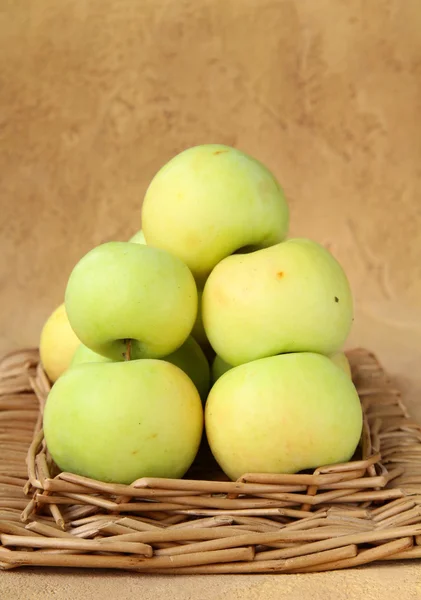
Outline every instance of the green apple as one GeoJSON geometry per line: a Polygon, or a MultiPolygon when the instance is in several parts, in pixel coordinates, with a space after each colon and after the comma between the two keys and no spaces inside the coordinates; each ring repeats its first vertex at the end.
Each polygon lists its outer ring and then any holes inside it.
{"type": "MultiPolygon", "coordinates": [[[[203,324],[201,313],[201,302],[203,290],[203,287],[198,287],[197,291],[198,293],[198,307],[196,319],[193,327],[192,334],[194,338],[199,344],[202,349],[207,355],[211,350],[211,348],[204,329],[203,324]]],[[[146,244],[146,240],[142,230],[139,230],[129,241],[133,243],[146,244]]]]}
{"type": "Polygon", "coordinates": [[[332,255],[321,245],[306,239],[291,239],[272,247],[247,254],[233,255],[222,260],[211,273],[205,285],[202,302],[202,313],[205,330],[214,350],[224,361],[235,366],[256,359],[288,352],[309,351],[328,355],[337,351],[343,346],[351,327],[353,316],[353,305],[350,287],[344,271],[332,255]]]}
{"type": "MultiPolygon", "coordinates": [[[[196,319],[193,327],[192,334],[194,338],[199,344],[202,349],[207,353],[211,350],[210,345],[208,340],[204,329],[203,324],[201,313],[201,302],[203,290],[203,287],[198,287],[197,291],[198,293],[198,309],[196,319]]],[[[143,244],[147,243],[142,229],[130,238],[129,242],[143,244]]]]}
{"type": "Polygon", "coordinates": [[[122,362],[80,364],[68,370],[54,385],[47,399],[44,416],[44,433],[49,452],[60,469],[102,481],[129,484],[140,477],[155,477],[178,478],[183,476],[194,460],[201,440],[203,425],[203,411],[199,394],[191,381],[178,367],[163,360],[145,359],[122,362]]]}
{"type": "Polygon", "coordinates": [[[199,283],[203,283],[211,271],[223,258],[244,247],[255,248],[267,247],[282,241],[286,235],[289,222],[289,210],[281,187],[271,172],[257,160],[238,150],[224,145],[211,144],[191,147],[177,155],[158,171],[147,189],[142,208],[142,225],[148,243],[166,250],[177,256],[186,263],[199,283]]]}
{"type": "Polygon", "coordinates": [[[173,352],[185,342],[191,331],[196,318],[198,301],[195,281],[187,266],[179,259],[163,250],[144,245],[127,242],[108,242],[93,249],[82,258],[72,271],[66,288],[65,303],[70,324],[81,342],[96,353],[118,360],[125,354],[129,339],[132,358],[160,358],[173,352]]]}
{"type": "MultiPolygon", "coordinates": [[[[233,368],[233,366],[225,362],[220,356],[216,355],[212,363],[211,370],[211,379],[214,384],[224,373],[233,368]]],[[[328,357],[334,364],[340,368],[351,378],[351,370],[350,365],[345,353],[341,352],[336,352],[328,357]]]]}
{"type": "Polygon", "coordinates": [[[203,351],[200,346],[192,336],[189,336],[184,344],[172,354],[168,355],[162,359],[171,363],[182,369],[190,378],[195,385],[204,404],[210,388],[210,371],[209,364],[203,351]]]}
{"type": "Polygon", "coordinates": [[[352,375],[350,364],[346,355],[344,352],[337,352],[329,356],[333,363],[340,368],[341,368],[351,379],[352,375]]]}
{"type": "Polygon", "coordinates": [[[198,286],[197,290],[198,294],[198,310],[195,322],[192,331],[192,335],[198,343],[202,346],[206,346],[209,344],[203,324],[202,315],[201,304],[202,302],[203,288],[198,286]]]}
{"type": "MultiPolygon", "coordinates": [[[[71,367],[86,363],[111,362],[116,362],[113,359],[106,357],[95,352],[83,344],[79,344],[79,345],[74,354],[70,366],[71,367]]],[[[121,356],[121,361],[123,361],[125,357],[121,356]]]]}
{"type": "Polygon", "coordinates": [[[362,409],[356,389],[348,376],[334,365],[328,357],[312,353],[292,353],[257,360],[231,369],[215,383],[209,394],[205,411],[206,434],[213,455],[225,473],[234,481],[246,473],[292,473],[325,465],[348,461],[352,458],[359,442],[362,430],[362,409]]]}
{"type": "Polygon", "coordinates": [[[129,242],[134,243],[142,244],[146,244],[145,236],[144,235],[142,230],[140,230],[132,236],[129,240],[129,242]]]}
{"type": "Polygon", "coordinates": [[[216,355],[208,339],[204,328],[202,316],[202,305],[203,287],[198,286],[198,310],[196,320],[192,330],[191,334],[194,338],[199,344],[210,363],[216,355]]]}
{"type": "Polygon", "coordinates": [[[208,361],[211,362],[215,356],[215,353],[207,337],[204,327],[202,317],[202,303],[203,287],[198,286],[197,290],[198,294],[198,310],[196,320],[192,330],[191,335],[196,341],[199,345],[208,361]]]}
{"type": "Polygon", "coordinates": [[[211,369],[212,381],[214,383],[226,372],[233,368],[233,367],[224,361],[220,356],[216,355],[212,363],[211,369]]]}
{"type": "MultiPolygon", "coordinates": [[[[198,343],[190,335],[181,347],[169,355],[161,359],[169,362],[181,368],[190,378],[196,387],[203,402],[205,402],[210,388],[210,370],[208,362],[198,343]]],[[[94,352],[82,344],[80,344],[75,353],[71,363],[71,367],[84,363],[101,362],[116,362],[95,352],[94,352]]],[[[124,361],[123,356],[120,361],[124,361]]]]}
{"type": "Polygon", "coordinates": [[[73,330],[69,322],[64,304],[60,304],[53,312],[45,322],[41,332],[39,346],[41,360],[43,367],[51,382],[55,382],[67,369],[71,363],[75,352],[80,343],[80,341],[73,330]]]}

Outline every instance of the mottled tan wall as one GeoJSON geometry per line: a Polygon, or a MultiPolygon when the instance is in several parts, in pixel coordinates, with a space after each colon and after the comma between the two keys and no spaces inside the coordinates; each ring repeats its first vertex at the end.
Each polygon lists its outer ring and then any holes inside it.
{"type": "Polygon", "coordinates": [[[67,276],[78,258],[94,245],[108,239],[124,239],[139,228],[141,199],[152,174],[172,155],[191,144],[220,141],[244,149],[270,165],[282,183],[292,206],[292,233],[327,241],[347,269],[355,291],[358,309],[352,343],[371,345],[397,375],[420,370],[421,338],[421,3],[417,0],[65,0],[0,0],[0,201],[1,211],[0,298],[0,351],[36,342],[43,320],[62,299],[67,276]]]}

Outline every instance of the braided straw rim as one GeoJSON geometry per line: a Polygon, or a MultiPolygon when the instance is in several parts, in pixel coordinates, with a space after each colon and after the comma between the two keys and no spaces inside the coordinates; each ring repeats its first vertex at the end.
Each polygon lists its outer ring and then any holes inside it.
{"type": "Polygon", "coordinates": [[[42,415],[50,384],[40,364],[38,350],[29,349],[7,355],[0,363],[0,568],[7,569],[24,566],[105,568],[164,574],[221,573],[298,573],[349,568],[377,561],[421,558],[421,427],[410,419],[401,397],[372,353],[360,348],[347,353],[364,412],[364,428],[358,456],[348,463],[318,467],[313,473],[285,474],[244,474],[237,482],[230,482],[216,467],[205,445],[186,477],[182,480],[142,478],[129,485],[110,484],[59,471],[48,454],[42,432],[42,415]]]}

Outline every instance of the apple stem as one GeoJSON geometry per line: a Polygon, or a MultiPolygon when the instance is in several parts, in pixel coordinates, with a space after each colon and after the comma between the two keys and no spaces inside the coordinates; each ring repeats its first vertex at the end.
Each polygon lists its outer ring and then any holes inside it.
{"type": "Polygon", "coordinates": [[[131,359],[131,339],[127,339],[126,342],[126,346],[125,361],[130,361],[131,359]]]}

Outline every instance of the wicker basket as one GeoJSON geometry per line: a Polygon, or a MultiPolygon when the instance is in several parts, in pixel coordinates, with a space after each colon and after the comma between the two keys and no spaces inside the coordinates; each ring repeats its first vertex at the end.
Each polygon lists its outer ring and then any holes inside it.
{"type": "Polygon", "coordinates": [[[109,484],[58,471],[45,448],[42,429],[42,412],[49,389],[49,383],[39,364],[38,351],[28,350],[7,356],[0,364],[0,568],[7,569],[23,566],[114,568],[149,573],[174,574],[209,573],[293,573],[342,569],[382,560],[421,558],[421,427],[410,420],[400,397],[373,355],[364,350],[354,350],[348,355],[365,414],[362,442],[354,459],[350,463],[320,467],[313,472],[293,475],[246,474],[236,482],[230,482],[218,469],[204,443],[190,472],[181,480],[143,478],[130,485],[109,484]]]}

